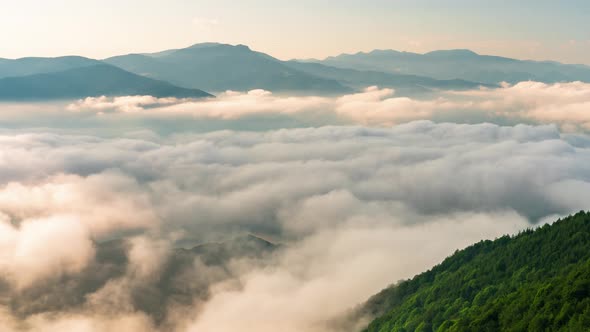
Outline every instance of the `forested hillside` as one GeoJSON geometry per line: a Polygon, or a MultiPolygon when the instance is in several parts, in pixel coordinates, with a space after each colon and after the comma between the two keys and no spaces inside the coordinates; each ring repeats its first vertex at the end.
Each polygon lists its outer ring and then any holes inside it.
{"type": "Polygon", "coordinates": [[[512,237],[506,236],[493,241],[483,241],[456,253],[431,270],[384,290],[369,300],[362,310],[362,314],[369,314],[377,318],[364,330],[368,332],[406,331],[590,331],[590,213],[581,212],[575,215],[534,230],[528,230],[512,237]]]}

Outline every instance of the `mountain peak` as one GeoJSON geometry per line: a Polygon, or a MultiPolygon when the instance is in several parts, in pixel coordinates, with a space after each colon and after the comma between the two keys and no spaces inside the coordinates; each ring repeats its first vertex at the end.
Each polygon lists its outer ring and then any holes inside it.
{"type": "Polygon", "coordinates": [[[214,42],[206,42],[202,43],[197,43],[192,45],[186,48],[193,49],[206,48],[210,47],[214,47],[222,45],[225,45],[220,43],[214,42]]]}
{"type": "Polygon", "coordinates": [[[430,52],[423,54],[426,56],[437,56],[441,57],[462,56],[477,56],[478,54],[468,49],[452,49],[450,50],[439,50],[430,52]]]}
{"type": "Polygon", "coordinates": [[[376,49],[367,53],[367,54],[378,55],[382,55],[387,54],[385,55],[392,54],[399,54],[403,52],[391,49],[376,49]]]}
{"type": "Polygon", "coordinates": [[[251,51],[251,50],[247,45],[239,44],[235,45],[227,44],[212,42],[207,42],[203,43],[198,43],[191,46],[186,49],[196,49],[213,48],[217,47],[218,48],[226,48],[241,49],[251,51]]]}

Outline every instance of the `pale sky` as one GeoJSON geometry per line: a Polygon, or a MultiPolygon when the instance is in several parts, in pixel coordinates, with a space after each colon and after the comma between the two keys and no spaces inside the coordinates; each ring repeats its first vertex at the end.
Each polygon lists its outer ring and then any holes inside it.
{"type": "Polygon", "coordinates": [[[0,0],[0,58],[15,58],[27,56],[54,56],[72,54],[101,58],[134,52],[145,52],[184,47],[200,42],[218,42],[248,45],[252,48],[282,59],[299,58],[321,58],[331,55],[376,49],[389,49],[423,52],[439,49],[468,48],[480,53],[500,55],[518,58],[590,64],[590,1],[586,0],[410,0],[284,0],[58,0],[0,0]]]}

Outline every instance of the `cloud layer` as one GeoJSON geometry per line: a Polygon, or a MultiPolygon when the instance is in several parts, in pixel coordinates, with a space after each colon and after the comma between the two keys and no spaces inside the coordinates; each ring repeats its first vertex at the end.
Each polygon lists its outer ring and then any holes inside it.
{"type": "MultiPolygon", "coordinates": [[[[16,301],[0,302],[0,327],[5,330],[55,331],[59,330],[102,331],[109,329],[179,331],[273,331],[325,331],[327,322],[392,282],[417,274],[458,249],[481,239],[513,232],[588,207],[590,200],[590,137],[563,133],[555,125],[505,127],[492,124],[467,125],[418,121],[386,128],[358,126],[332,126],[252,132],[226,130],[200,134],[144,135],[140,138],[106,138],[102,136],[31,132],[0,134],[0,297],[16,301]],[[166,273],[182,256],[175,247],[223,241],[248,231],[284,244],[270,256],[235,258],[216,266],[196,258],[171,276],[166,273]],[[174,280],[173,285],[185,285],[190,298],[179,297],[175,289],[162,288],[163,280],[174,280]],[[83,294],[75,292],[89,284],[83,294]],[[156,320],[153,311],[163,315],[156,320]]],[[[236,116],[231,99],[252,98],[252,107],[263,107],[266,98],[288,112],[303,112],[288,107],[289,100],[259,91],[247,95],[235,94],[217,102],[215,116],[236,116]]],[[[379,110],[378,102],[392,107],[399,101],[386,101],[383,89],[348,97],[341,112],[353,113],[354,106],[379,110]]],[[[168,112],[194,104],[151,107],[153,101],[140,102],[134,112],[168,112]]],[[[315,97],[307,99],[311,105],[317,102],[315,97]]]]}
{"type": "Polygon", "coordinates": [[[501,88],[448,92],[441,92],[432,96],[419,98],[397,97],[394,90],[371,87],[359,93],[339,97],[285,96],[275,95],[265,90],[254,90],[246,93],[234,92],[227,92],[214,99],[193,101],[189,100],[159,99],[147,96],[142,97],[88,98],[71,104],[68,108],[73,111],[89,111],[104,115],[109,112],[132,113],[140,113],[144,116],[186,116],[201,119],[233,120],[257,116],[286,116],[321,124],[351,123],[372,126],[389,126],[416,120],[458,121],[479,122],[483,120],[502,124],[524,122],[540,124],[558,124],[564,131],[590,131],[590,84],[579,82],[548,84],[536,82],[522,82],[514,85],[504,84],[501,88]]]}

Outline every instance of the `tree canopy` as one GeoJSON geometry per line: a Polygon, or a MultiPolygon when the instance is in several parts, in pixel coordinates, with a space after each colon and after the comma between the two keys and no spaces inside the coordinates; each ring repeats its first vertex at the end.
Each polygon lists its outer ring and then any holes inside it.
{"type": "Polygon", "coordinates": [[[372,332],[409,331],[550,331],[590,331],[590,213],[580,212],[572,216],[534,229],[530,229],[513,236],[505,236],[492,241],[483,241],[457,252],[432,269],[409,280],[403,281],[384,290],[370,299],[362,308],[362,312],[376,317],[364,331],[372,332]]]}

